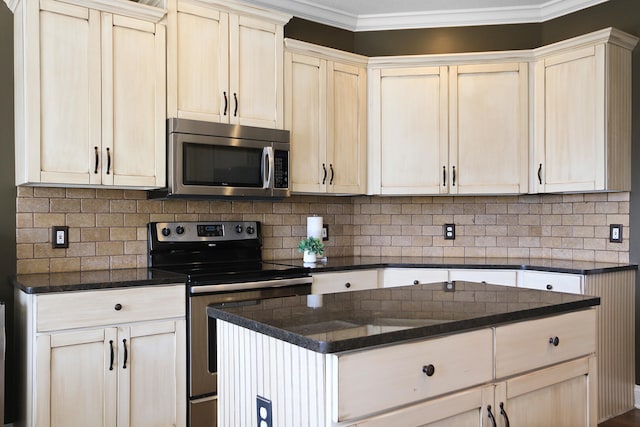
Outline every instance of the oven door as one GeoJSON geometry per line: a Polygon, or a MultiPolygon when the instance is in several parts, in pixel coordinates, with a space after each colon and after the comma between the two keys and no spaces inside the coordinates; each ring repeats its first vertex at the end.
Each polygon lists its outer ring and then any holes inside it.
{"type": "Polygon", "coordinates": [[[217,306],[251,304],[265,299],[298,295],[310,295],[312,281],[311,277],[294,278],[229,284],[194,286],[190,288],[190,294],[188,306],[189,326],[188,339],[189,361],[189,415],[191,427],[217,425],[202,417],[215,417],[217,394],[217,370],[216,327],[215,320],[210,320],[205,311],[209,305],[217,306]]]}

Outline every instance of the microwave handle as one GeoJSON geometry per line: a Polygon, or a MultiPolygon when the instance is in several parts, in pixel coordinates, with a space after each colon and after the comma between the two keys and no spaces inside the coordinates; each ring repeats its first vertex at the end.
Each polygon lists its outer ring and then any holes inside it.
{"type": "Polygon", "coordinates": [[[272,147],[264,147],[262,155],[262,173],[263,189],[269,189],[271,186],[271,181],[274,174],[274,155],[272,147]]]}

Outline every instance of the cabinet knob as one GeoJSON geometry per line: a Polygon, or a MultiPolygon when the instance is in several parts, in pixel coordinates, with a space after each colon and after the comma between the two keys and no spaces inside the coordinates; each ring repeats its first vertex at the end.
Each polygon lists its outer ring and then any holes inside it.
{"type": "Polygon", "coordinates": [[[431,364],[423,366],[422,371],[425,374],[429,377],[433,376],[435,372],[435,368],[433,364],[431,364]]]}
{"type": "Polygon", "coordinates": [[[122,309],[122,305],[119,303],[117,303],[114,307],[114,308],[116,311],[120,311],[122,309]]]}
{"type": "Polygon", "coordinates": [[[554,337],[550,337],[549,340],[549,344],[551,344],[556,347],[558,346],[560,341],[559,339],[560,338],[556,336],[554,337]]]}
{"type": "Polygon", "coordinates": [[[350,288],[351,286],[352,285],[348,282],[344,284],[346,285],[345,286],[346,288],[350,288]]]}
{"type": "Polygon", "coordinates": [[[420,283],[419,280],[414,280],[413,283],[415,285],[419,284],[420,283]]]}
{"type": "Polygon", "coordinates": [[[547,290],[552,290],[553,288],[554,287],[550,284],[547,284],[546,287],[547,290]]]}

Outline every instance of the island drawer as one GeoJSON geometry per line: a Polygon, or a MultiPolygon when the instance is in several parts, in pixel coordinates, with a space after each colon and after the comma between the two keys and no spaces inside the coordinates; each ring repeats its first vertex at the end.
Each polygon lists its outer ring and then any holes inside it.
{"type": "Polygon", "coordinates": [[[372,289],[378,287],[378,271],[374,269],[368,270],[357,270],[346,272],[325,273],[313,274],[312,294],[321,294],[361,290],[372,289]]]}
{"type": "Polygon", "coordinates": [[[337,356],[338,381],[337,418],[342,421],[385,410],[491,381],[493,377],[492,329],[485,329],[476,331],[416,342],[372,349],[367,351],[342,354],[337,356]]]}
{"type": "Polygon", "coordinates": [[[595,309],[588,309],[536,320],[520,322],[495,328],[496,378],[498,379],[594,353],[596,349],[596,314],[595,309]]]}
{"type": "Polygon", "coordinates": [[[185,289],[183,285],[142,287],[76,292],[64,292],[38,295],[36,301],[36,327],[38,332],[98,326],[185,316],[185,289]]]}
{"type": "Polygon", "coordinates": [[[387,268],[383,270],[382,287],[388,287],[405,286],[419,284],[427,284],[441,282],[446,282],[448,278],[448,270],[444,269],[416,268],[387,268]]]}

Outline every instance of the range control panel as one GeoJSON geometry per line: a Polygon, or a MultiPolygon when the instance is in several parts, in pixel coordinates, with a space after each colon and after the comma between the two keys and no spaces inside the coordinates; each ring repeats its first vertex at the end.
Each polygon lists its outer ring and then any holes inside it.
{"type": "Polygon", "coordinates": [[[207,222],[175,222],[157,223],[153,224],[156,237],[159,242],[189,242],[247,240],[259,239],[259,223],[254,221],[229,221],[207,222]]]}

